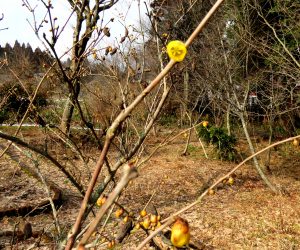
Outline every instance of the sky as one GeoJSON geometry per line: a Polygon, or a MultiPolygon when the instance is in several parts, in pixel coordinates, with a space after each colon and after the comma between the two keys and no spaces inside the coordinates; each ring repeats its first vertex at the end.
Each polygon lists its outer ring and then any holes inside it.
{"type": "MultiPolygon", "coordinates": [[[[4,0],[0,0],[0,18],[3,12],[5,18],[0,23],[0,45],[4,47],[7,42],[13,46],[17,39],[20,43],[30,44],[34,50],[37,46],[44,50],[44,45],[35,34],[31,26],[34,22],[32,13],[24,6],[22,6],[23,0],[12,0],[8,1],[4,0]],[[9,29],[1,30],[5,28],[9,29]]],[[[124,33],[124,23],[126,26],[131,25],[138,26],[138,2],[140,2],[141,9],[141,13],[145,19],[146,17],[146,9],[143,1],[137,0],[120,0],[117,4],[109,10],[104,12],[103,18],[105,23],[112,18],[114,18],[114,22],[111,31],[111,37],[103,40],[101,46],[105,47],[116,40],[120,40],[120,38],[124,33]]],[[[54,17],[57,17],[57,22],[61,28],[68,18],[71,12],[71,9],[67,0],[52,0],[54,8],[52,11],[54,17]]],[[[56,48],[61,56],[67,49],[71,47],[72,41],[72,27],[74,23],[74,17],[66,26],[62,36],[56,46],[56,48]]],[[[44,7],[39,0],[24,0],[27,2],[33,7],[35,8],[36,18],[37,22],[43,19],[46,12],[44,7]]],[[[43,32],[49,33],[49,26],[43,29],[40,33],[40,38],[43,40],[42,36],[43,32]]]]}

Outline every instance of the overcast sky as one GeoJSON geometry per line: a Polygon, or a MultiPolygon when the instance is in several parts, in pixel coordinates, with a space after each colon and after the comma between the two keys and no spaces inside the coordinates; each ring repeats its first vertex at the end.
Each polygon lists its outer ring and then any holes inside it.
{"type": "MultiPolygon", "coordinates": [[[[4,13],[4,18],[0,23],[0,29],[7,28],[9,29],[0,31],[0,45],[4,47],[7,42],[13,45],[17,39],[21,43],[30,43],[33,48],[39,47],[43,49],[43,45],[34,33],[29,23],[33,24],[33,16],[27,8],[22,5],[22,0],[0,0],[0,15],[4,13]]],[[[114,7],[104,13],[104,22],[111,19],[112,17],[115,18],[113,29],[111,31],[111,38],[104,40],[102,46],[105,46],[105,43],[111,43],[113,39],[119,39],[124,33],[124,29],[120,22],[127,25],[134,24],[132,25],[137,25],[138,21],[138,4],[139,0],[120,0],[114,7]]],[[[71,10],[67,0],[52,0],[54,8],[53,11],[53,15],[57,17],[61,28],[67,19],[71,10]]],[[[58,51],[62,54],[71,45],[72,39],[72,23],[70,22],[66,27],[64,34],[57,46],[58,51]]],[[[39,0],[27,0],[31,5],[32,7],[36,7],[36,18],[38,21],[42,20],[45,14],[45,9],[39,0]]],[[[141,1],[141,14],[143,14],[145,19],[146,8],[143,1],[141,1]]],[[[49,26],[42,30],[47,34],[49,26]]],[[[42,33],[39,35],[42,37],[42,33]]]]}

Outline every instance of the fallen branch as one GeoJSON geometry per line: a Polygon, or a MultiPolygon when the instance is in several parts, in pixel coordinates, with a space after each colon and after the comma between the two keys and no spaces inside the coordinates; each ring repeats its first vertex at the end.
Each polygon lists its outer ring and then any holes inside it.
{"type": "Polygon", "coordinates": [[[287,142],[292,141],[295,139],[299,139],[300,135],[297,136],[288,138],[284,140],[274,143],[270,145],[250,156],[243,161],[226,174],[220,178],[216,181],[199,196],[196,201],[195,201],[178,211],[168,217],[161,222],[165,224],[163,224],[157,229],[148,236],[136,249],[137,250],[141,250],[148,242],[165,228],[174,222],[176,216],[185,212],[201,202],[204,197],[208,194],[209,190],[213,189],[214,188],[224,180],[228,178],[237,170],[247,162],[253,158],[254,157],[266,151],[271,148],[276,146],[287,142]]]}

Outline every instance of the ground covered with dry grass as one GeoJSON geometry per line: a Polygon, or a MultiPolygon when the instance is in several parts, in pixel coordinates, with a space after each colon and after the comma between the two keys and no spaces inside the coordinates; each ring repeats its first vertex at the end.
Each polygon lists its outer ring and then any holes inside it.
{"type": "MultiPolygon", "coordinates": [[[[294,148],[290,145],[283,145],[272,153],[271,171],[268,175],[272,183],[281,190],[281,194],[274,194],[263,183],[250,162],[236,172],[233,185],[223,184],[218,186],[214,195],[206,196],[201,203],[180,216],[188,220],[191,227],[192,240],[205,249],[300,249],[300,150],[294,148]]],[[[196,140],[192,142],[187,157],[181,154],[184,148],[183,139],[179,139],[171,144],[162,148],[145,164],[139,168],[139,177],[132,182],[123,193],[118,202],[135,215],[145,206],[150,199],[160,215],[165,218],[194,201],[209,185],[233,168],[236,164],[215,159],[211,149],[207,148],[210,159],[206,159],[200,146],[196,140]]],[[[20,205],[27,202],[33,203],[45,197],[44,187],[21,171],[16,163],[7,158],[2,157],[0,163],[1,178],[0,189],[0,209],[20,205]]],[[[29,213],[24,219],[31,223],[34,232],[42,232],[36,238],[32,237],[25,240],[18,240],[12,243],[12,235],[0,235],[0,246],[5,249],[34,249],[55,249],[57,240],[51,212],[29,213]]],[[[64,201],[58,212],[58,217],[62,230],[66,234],[68,229],[73,224],[79,208],[81,199],[78,193],[60,173],[49,164],[44,163],[42,170],[43,174],[57,183],[64,191],[64,201]]],[[[145,232],[139,230],[126,237],[124,245],[117,245],[115,249],[134,249],[146,236],[145,232]]],[[[20,218],[16,216],[4,216],[0,222],[0,232],[14,229],[20,218]]],[[[113,216],[108,221],[105,235],[109,240],[113,238],[118,229],[117,224],[121,221],[113,216]]],[[[97,249],[106,249],[107,243],[99,245],[97,249]]],[[[81,173],[85,180],[87,181],[88,174],[81,173]]],[[[149,141],[150,146],[158,143],[149,141]]],[[[245,142],[240,141],[241,148],[245,142]]],[[[152,147],[148,146],[147,150],[151,151],[152,147]]],[[[92,161],[90,165],[91,171],[93,167],[92,161]]],[[[150,249],[149,245],[144,249],[150,249]]],[[[104,176],[99,179],[103,180],[104,176]]]]}

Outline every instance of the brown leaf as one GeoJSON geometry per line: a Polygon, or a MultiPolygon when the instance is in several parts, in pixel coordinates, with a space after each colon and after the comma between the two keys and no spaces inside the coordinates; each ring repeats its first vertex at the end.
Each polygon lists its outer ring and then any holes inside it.
{"type": "Polygon", "coordinates": [[[108,27],[104,27],[103,30],[102,30],[105,36],[110,37],[110,31],[108,27]]]}
{"type": "Polygon", "coordinates": [[[123,43],[125,40],[126,38],[126,36],[127,38],[129,33],[127,28],[125,26],[125,35],[121,38],[120,43],[123,43]]]}
{"type": "Polygon", "coordinates": [[[120,43],[123,43],[125,41],[126,37],[127,36],[125,36],[121,38],[120,43]]]}
{"type": "Polygon", "coordinates": [[[110,55],[114,55],[117,51],[117,48],[115,48],[111,50],[110,55]]]}
{"type": "Polygon", "coordinates": [[[108,46],[105,50],[105,55],[109,55],[107,54],[112,51],[112,47],[110,46],[108,46]]]}
{"type": "Polygon", "coordinates": [[[127,28],[125,26],[125,33],[124,37],[127,37],[129,33],[127,28]]]}

